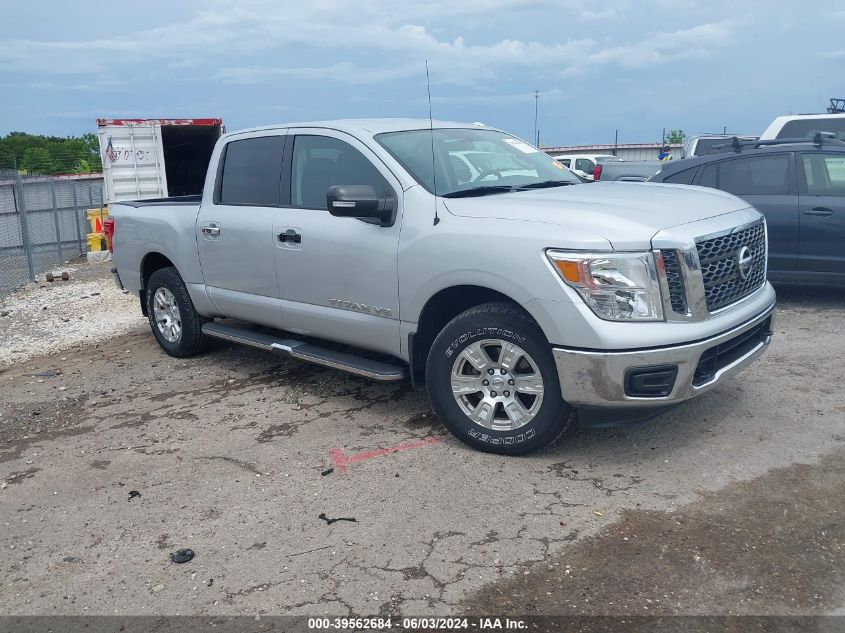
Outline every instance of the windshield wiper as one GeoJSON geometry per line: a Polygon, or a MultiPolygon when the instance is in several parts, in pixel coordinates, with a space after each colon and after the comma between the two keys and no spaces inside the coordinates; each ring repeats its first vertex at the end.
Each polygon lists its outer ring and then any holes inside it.
{"type": "Polygon", "coordinates": [[[471,197],[484,196],[490,194],[509,192],[514,190],[514,187],[509,185],[490,185],[486,186],[482,186],[460,190],[449,193],[443,195],[444,198],[454,198],[471,197]]]}
{"type": "Polygon", "coordinates": [[[524,185],[516,187],[517,191],[532,189],[536,189],[556,187],[577,184],[570,181],[556,180],[548,180],[524,185]]]}

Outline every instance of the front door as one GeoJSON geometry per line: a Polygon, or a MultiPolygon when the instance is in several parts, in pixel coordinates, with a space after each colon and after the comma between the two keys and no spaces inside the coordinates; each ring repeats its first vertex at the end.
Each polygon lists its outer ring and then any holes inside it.
{"type": "Polygon", "coordinates": [[[799,170],[803,179],[799,195],[800,227],[799,270],[845,274],[845,153],[832,153],[814,152],[801,154],[799,170]]]}
{"type": "Polygon", "coordinates": [[[573,171],[578,174],[590,180],[594,180],[594,172],[595,162],[587,158],[574,158],[574,164],[573,171]]]}
{"type": "Polygon", "coordinates": [[[275,327],[282,327],[280,297],[275,263],[273,221],[280,202],[282,158],[286,136],[282,133],[262,132],[236,137],[223,148],[214,196],[206,196],[197,220],[197,241],[203,275],[209,297],[222,315],[275,327]]]}
{"type": "Polygon", "coordinates": [[[283,197],[289,188],[289,205],[277,210],[274,224],[276,263],[281,292],[285,329],[301,334],[327,339],[395,355],[399,355],[398,243],[402,210],[401,185],[378,158],[360,141],[339,131],[302,129],[289,131],[283,197]],[[326,197],[328,188],[334,185],[371,185],[381,195],[392,195],[397,201],[396,219],[390,226],[381,226],[378,222],[331,216],[327,210],[326,197]]]}

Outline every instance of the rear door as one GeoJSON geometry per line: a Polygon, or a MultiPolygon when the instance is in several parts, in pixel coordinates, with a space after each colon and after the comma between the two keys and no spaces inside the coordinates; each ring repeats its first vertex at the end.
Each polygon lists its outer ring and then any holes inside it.
{"type": "Polygon", "coordinates": [[[235,137],[222,149],[214,193],[201,206],[196,229],[201,266],[209,297],[223,315],[273,327],[282,328],[280,295],[275,263],[273,224],[274,215],[280,204],[282,162],[286,137],[283,131],[263,131],[235,137]]]}
{"type": "Polygon", "coordinates": [[[793,158],[791,151],[739,157],[707,164],[699,169],[695,184],[720,189],[741,197],[765,216],[767,222],[769,251],[768,266],[771,271],[795,271],[797,263],[799,231],[798,208],[798,199],[792,162],[793,158]]]}
{"type": "Polygon", "coordinates": [[[800,223],[799,270],[845,274],[845,153],[826,153],[819,151],[799,154],[799,199],[800,223]]]}
{"type": "Polygon", "coordinates": [[[395,355],[399,355],[398,244],[402,213],[402,189],[400,183],[373,152],[357,139],[345,133],[323,129],[290,129],[286,154],[284,194],[290,203],[277,211],[274,226],[276,260],[286,329],[298,333],[354,345],[395,355]],[[388,227],[374,221],[335,217],[328,213],[326,199],[327,189],[334,185],[370,185],[381,195],[390,195],[398,201],[395,221],[388,227]]]}

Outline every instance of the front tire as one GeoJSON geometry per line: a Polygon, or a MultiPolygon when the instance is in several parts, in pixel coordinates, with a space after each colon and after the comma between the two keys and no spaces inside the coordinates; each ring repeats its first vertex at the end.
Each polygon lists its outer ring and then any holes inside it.
{"type": "Polygon", "coordinates": [[[436,338],[429,353],[426,369],[426,379],[431,404],[438,416],[455,436],[471,446],[484,451],[508,455],[526,454],[549,445],[566,430],[571,408],[562,398],[556,368],[550,346],[538,325],[514,304],[496,302],[484,304],[463,312],[446,325],[436,338]]]}
{"type": "Polygon", "coordinates": [[[174,267],[167,267],[155,271],[149,278],[146,289],[146,306],[151,329],[160,346],[170,355],[181,359],[198,354],[205,350],[208,344],[208,337],[203,334],[202,325],[206,320],[196,311],[183,281],[174,267]]]}

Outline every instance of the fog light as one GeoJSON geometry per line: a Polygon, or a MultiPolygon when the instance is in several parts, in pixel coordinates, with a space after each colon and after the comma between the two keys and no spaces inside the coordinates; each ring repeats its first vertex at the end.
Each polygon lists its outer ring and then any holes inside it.
{"type": "Polygon", "coordinates": [[[666,397],[672,392],[679,368],[675,365],[662,365],[657,366],[630,368],[626,371],[625,380],[625,392],[627,396],[649,398],[666,397]]]}

